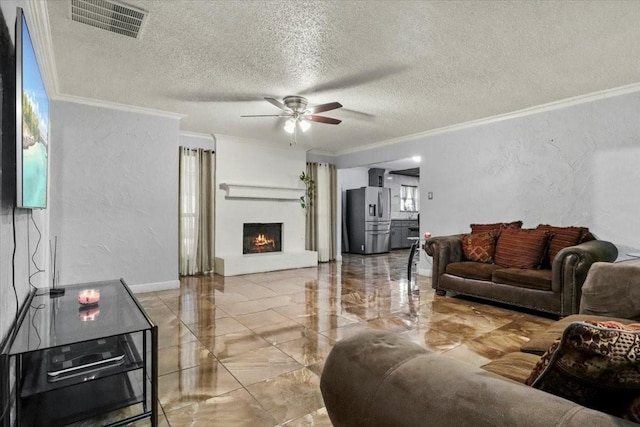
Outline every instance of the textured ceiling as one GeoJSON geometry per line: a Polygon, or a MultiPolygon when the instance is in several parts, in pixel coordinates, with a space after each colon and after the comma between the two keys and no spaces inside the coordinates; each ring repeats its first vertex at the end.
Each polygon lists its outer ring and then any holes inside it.
{"type": "Polygon", "coordinates": [[[215,133],[287,143],[289,136],[283,132],[276,118],[239,118],[244,114],[278,114],[278,110],[261,98],[268,96],[280,99],[287,95],[304,94],[312,105],[339,100],[345,108],[322,114],[344,120],[337,126],[316,123],[297,141],[311,149],[336,153],[449,125],[506,113],[570,97],[640,82],[640,1],[455,2],[345,1],[263,1],[131,0],[127,3],[150,13],[140,39],[133,39],[74,22],[69,17],[70,0],[47,2],[60,93],[186,114],[181,123],[181,130],[210,134],[215,133]]]}

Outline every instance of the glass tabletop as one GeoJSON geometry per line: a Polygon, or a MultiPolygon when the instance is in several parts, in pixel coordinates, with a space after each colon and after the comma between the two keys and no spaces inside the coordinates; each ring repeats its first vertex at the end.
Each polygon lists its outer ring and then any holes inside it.
{"type": "Polygon", "coordinates": [[[120,280],[113,280],[65,286],[65,295],[51,298],[47,289],[38,289],[19,328],[10,350],[11,355],[112,336],[144,330],[154,326],[147,319],[134,300],[124,282],[120,280]],[[83,305],[78,302],[79,292],[93,290],[100,292],[99,301],[95,304],[83,305]]]}

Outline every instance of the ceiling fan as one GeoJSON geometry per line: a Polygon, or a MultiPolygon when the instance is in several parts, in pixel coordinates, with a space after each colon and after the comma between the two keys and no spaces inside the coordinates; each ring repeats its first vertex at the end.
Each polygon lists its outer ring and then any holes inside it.
{"type": "Polygon", "coordinates": [[[307,107],[307,98],[300,96],[287,96],[283,98],[283,103],[274,98],[266,97],[264,99],[284,112],[280,114],[264,115],[243,115],[240,117],[273,117],[288,118],[285,123],[284,130],[292,135],[292,144],[296,143],[297,131],[298,127],[303,133],[309,129],[311,121],[321,123],[336,125],[342,122],[340,120],[315,114],[343,107],[339,102],[334,102],[307,107]]]}

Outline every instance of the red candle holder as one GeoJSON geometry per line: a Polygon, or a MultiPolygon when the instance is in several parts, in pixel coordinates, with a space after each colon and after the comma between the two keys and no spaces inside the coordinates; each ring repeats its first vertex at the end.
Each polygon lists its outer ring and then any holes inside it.
{"type": "Polygon", "coordinates": [[[100,299],[100,291],[95,289],[87,289],[79,292],[78,297],[78,302],[83,305],[90,305],[97,304],[100,299]]]}

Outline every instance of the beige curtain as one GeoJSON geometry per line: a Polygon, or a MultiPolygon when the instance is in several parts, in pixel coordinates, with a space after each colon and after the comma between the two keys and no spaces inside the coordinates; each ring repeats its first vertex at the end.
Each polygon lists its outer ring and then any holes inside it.
{"type": "Polygon", "coordinates": [[[179,196],[179,275],[189,275],[213,271],[214,265],[214,198],[215,184],[214,180],[215,154],[212,150],[195,149],[180,147],[179,196]]]}
{"type": "Polygon", "coordinates": [[[318,251],[318,261],[323,262],[331,261],[336,259],[337,183],[337,175],[335,165],[314,163],[307,163],[307,173],[315,183],[315,189],[307,211],[306,220],[306,250],[318,251]]]}

